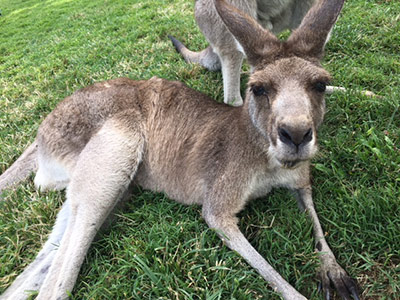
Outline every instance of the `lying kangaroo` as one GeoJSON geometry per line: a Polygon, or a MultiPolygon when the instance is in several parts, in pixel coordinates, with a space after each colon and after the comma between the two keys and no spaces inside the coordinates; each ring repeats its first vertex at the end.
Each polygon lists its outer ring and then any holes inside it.
{"type": "MultiPolygon", "coordinates": [[[[197,0],[195,6],[195,15],[197,23],[199,27],[211,45],[201,52],[193,52],[187,49],[183,44],[173,37],[170,37],[175,47],[182,55],[187,62],[200,64],[206,68],[213,71],[222,69],[224,93],[224,102],[235,106],[239,106],[243,104],[240,92],[240,74],[243,58],[247,54],[242,48],[235,37],[229,30],[217,12],[214,2],[214,0],[197,0]]],[[[276,34],[286,29],[293,29],[298,26],[307,12],[316,0],[229,0],[230,3],[245,13],[257,20],[263,27],[276,34]]]]}
{"type": "Polygon", "coordinates": [[[301,25],[286,42],[282,42],[252,19],[222,0],[216,0],[216,8],[226,25],[244,49],[250,62],[256,67],[250,77],[244,106],[237,108],[220,104],[180,83],[155,78],[145,81],[136,81],[124,78],[102,82],[80,90],[65,99],[42,123],[35,140],[22,155],[0,178],[0,192],[24,179],[36,170],[35,185],[42,190],[66,188],[66,200],[61,209],[49,238],[36,258],[3,294],[0,299],[27,299],[27,291],[39,291],[38,298],[42,300],[63,299],[72,291],[84,258],[93,239],[107,217],[120,200],[126,197],[131,185],[139,185],[147,189],[165,192],[169,197],[186,204],[201,204],[203,217],[209,226],[215,229],[227,246],[241,255],[285,299],[306,299],[281,277],[251,245],[238,228],[236,216],[249,200],[265,195],[274,187],[286,187],[294,191],[300,207],[307,212],[313,223],[317,251],[321,260],[320,275],[326,298],[331,298],[331,283],[344,299],[358,299],[356,284],[338,264],[326,241],[312,201],[310,179],[310,160],[317,151],[317,130],[324,117],[324,89],[331,76],[319,65],[327,36],[338,16],[344,0],[323,0],[310,10],[301,25]]]}

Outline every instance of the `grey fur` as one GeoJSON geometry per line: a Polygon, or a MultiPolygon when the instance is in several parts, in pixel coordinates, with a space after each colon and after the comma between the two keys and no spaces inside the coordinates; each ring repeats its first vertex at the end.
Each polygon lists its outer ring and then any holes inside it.
{"type": "Polygon", "coordinates": [[[26,177],[37,161],[38,165],[35,183],[39,189],[58,189],[66,187],[66,199],[48,241],[35,259],[0,298],[12,300],[28,299],[27,290],[39,290],[38,300],[65,299],[72,290],[87,251],[97,232],[118,202],[126,196],[132,183],[154,191],[163,191],[171,198],[186,204],[201,204],[203,216],[208,225],[216,230],[226,245],[238,253],[285,299],[306,299],[275,271],[271,265],[254,249],[237,227],[236,214],[252,199],[265,195],[274,187],[285,187],[295,191],[299,204],[308,214],[312,220],[321,263],[320,274],[325,292],[329,296],[331,282],[344,299],[350,299],[350,293],[358,300],[355,283],[338,264],[327,243],[312,202],[310,175],[310,160],[317,151],[317,130],[322,122],[325,109],[323,87],[330,77],[319,63],[327,33],[334,24],[344,0],[324,0],[321,5],[313,8],[298,31],[294,32],[287,43],[281,42],[251,19],[222,0],[217,0],[218,13],[257,66],[250,78],[245,105],[237,108],[220,104],[180,83],[155,78],[145,81],[135,81],[124,78],[102,82],[78,91],[59,104],[40,126],[36,140],[22,156],[29,159],[18,159],[9,170],[20,170],[22,177],[16,172],[7,171],[0,176],[1,191],[26,177]],[[325,36],[310,29],[308,24],[322,15],[320,27],[324,28],[325,36]],[[258,33],[256,40],[245,39],[250,33],[258,33]]]}
{"type": "MultiPolygon", "coordinates": [[[[224,92],[224,102],[238,107],[244,103],[240,94],[240,74],[243,59],[245,55],[238,45],[235,38],[222,21],[215,8],[214,0],[197,0],[195,6],[195,15],[197,23],[210,45],[209,47],[200,52],[193,52],[180,43],[180,47],[176,47],[176,38],[174,45],[188,63],[198,63],[210,70],[215,71],[221,69],[223,74],[224,92]]],[[[297,27],[315,0],[229,0],[228,2],[243,12],[252,17],[265,28],[276,34],[286,29],[293,29],[297,27]]]]}

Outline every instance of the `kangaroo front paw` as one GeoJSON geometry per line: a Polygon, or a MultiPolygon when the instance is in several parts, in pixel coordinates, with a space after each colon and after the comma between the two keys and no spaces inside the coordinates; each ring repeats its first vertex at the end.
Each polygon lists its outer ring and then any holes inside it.
{"type": "Polygon", "coordinates": [[[323,293],[326,300],[330,300],[333,292],[331,287],[334,287],[339,295],[346,300],[352,300],[351,296],[355,300],[360,300],[356,281],[349,276],[336,262],[321,267],[320,273],[320,277],[322,288],[323,293]]]}
{"type": "Polygon", "coordinates": [[[242,106],[243,105],[243,101],[241,97],[239,98],[235,98],[230,100],[230,99],[224,101],[226,104],[236,107],[242,106]]]}

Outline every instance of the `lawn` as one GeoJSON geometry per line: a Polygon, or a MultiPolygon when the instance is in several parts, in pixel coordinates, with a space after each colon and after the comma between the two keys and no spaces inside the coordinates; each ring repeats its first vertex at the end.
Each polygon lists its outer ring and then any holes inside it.
{"type": "MultiPolygon", "coordinates": [[[[363,299],[400,299],[400,33],[400,1],[380,1],[352,0],[346,2],[343,12],[328,44],[323,65],[333,74],[334,84],[353,90],[327,96],[327,114],[319,135],[320,153],[313,161],[313,179],[315,204],[329,242],[339,262],[360,284],[363,299]],[[382,98],[371,98],[358,94],[358,90],[371,90],[382,98]]],[[[208,45],[192,18],[194,1],[188,0],[124,0],[105,1],[59,0],[36,1],[30,0],[0,0],[0,173],[4,172],[33,140],[39,124],[58,102],[77,89],[97,81],[124,76],[135,79],[148,79],[155,75],[172,80],[180,80],[222,102],[223,95],[221,74],[207,71],[196,65],[187,65],[174,50],[166,35],[171,34],[181,39],[192,49],[199,50],[208,45]]],[[[162,195],[137,189],[125,211],[119,213],[113,225],[99,237],[90,249],[73,292],[73,299],[279,299],[262,278],[237,255],[225,247],[213,231],[209,230],[200,215],[200,206],[181,206],[162,195]]],[[[253,245],[289,282],[310,299],[323,299],[317,291],[316,271],[318,260],[313,248],[312,225],[306,216],[298,210],[294,199],[287,190],[276,190],[267,197],[253,201],[240,215],[240,227],[253,245]]],[[[31,179],[16,189],[6,193],[5,201],[0,203],[0,295],[33,259],[46,239],[65,194],[61,192],[37,193],[31,179]]]]}

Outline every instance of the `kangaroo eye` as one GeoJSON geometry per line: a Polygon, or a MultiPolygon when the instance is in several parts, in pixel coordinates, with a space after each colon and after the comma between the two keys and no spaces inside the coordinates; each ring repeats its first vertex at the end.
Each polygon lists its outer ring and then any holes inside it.
{"type": "Polygon", "coordinates": [[[268,93],[266,89],[262,86],[253,86],[252,85],[251,90],[255,96],[260,96],[267,95],[268,93]]]}
{"type": "Polygon", "coordinates": [[[325,92],[326,88],[326,83],[321,81],[317,82],[314,85],[314,89],[318,92],[322,93],[325,92]]]}

